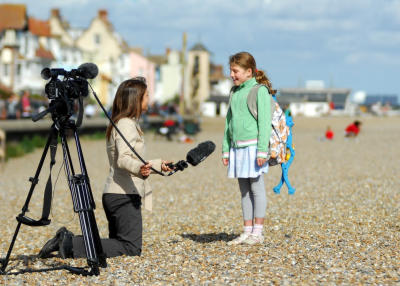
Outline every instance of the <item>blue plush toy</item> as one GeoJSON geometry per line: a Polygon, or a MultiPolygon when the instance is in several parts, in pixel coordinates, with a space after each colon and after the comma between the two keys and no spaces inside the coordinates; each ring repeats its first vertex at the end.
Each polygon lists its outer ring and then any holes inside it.
{"type": "Polygon", "coordinates": [[[286,119],[286,123],[290,130],[290,132],[287,141],[287,158],[288,160],[284,163],[281,164],[282,172],[281,180],[279,184],[273,188],[273,190],[276,194],[280,194],[280,189],[285,182],[288,188],[288,194],[292,196],[295,192],[295,188],[292,187],[289,181],[288,174],[288,170],[293,160],[295,155],[295,151],[293,147],[292,134],[292,128],[294,125],[294,123],[289,111],[288,109],[285,113],[286,119]]]}

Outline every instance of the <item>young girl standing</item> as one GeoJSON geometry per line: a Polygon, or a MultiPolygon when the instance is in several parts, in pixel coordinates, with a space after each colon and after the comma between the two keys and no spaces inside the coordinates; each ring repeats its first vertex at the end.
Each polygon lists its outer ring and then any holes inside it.
{"type": "Polygon", "coordinates": [[[257,70],[255,61],[252,55],[246,52],[240,52],[230,57],[229,61],[230,67],[230,75],[234,84],[234,91],[230,100],[230,106],[227,113],[225,127],[223,143],[223,164],[228,167],[228,178],[238,178],[242,200],[241,200],[244,224],[244,232],[238,237],[228,243],[229,245],[244,243],[251,244],[261,243],[265,240],[262,234],[265,213],[266,209],[266,197],[263,177],[263,173],[268,173],[268,166],[267,159],[269,139],[271,131],[271,98],[270,93],[275,93],[272,89],[271,83],[262,70],[257,70]],[[263,86],[258,89],[257,100],[257,108],[258,120],[255,119],[250,112],[247,105],[247,97],[252,87],[258,84],[265,84],[268,88],[263,86]]]}

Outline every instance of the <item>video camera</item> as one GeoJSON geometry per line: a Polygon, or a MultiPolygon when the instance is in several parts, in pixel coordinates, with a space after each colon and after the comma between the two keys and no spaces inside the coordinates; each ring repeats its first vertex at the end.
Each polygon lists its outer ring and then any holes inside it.
{"type": "MultiPolygon", "coordinates": [[[[98,69],[96,65],[92,63],[86,63],[81,65],[76,69],[68,71],[58,68],[52,69],[46,68],[41,71],[41,77],[46,80],[50,80],[45,86],[45,93],[50,100],[49,108],[42,112],[32,116],[32,121],[37,121],[44,117],[46,114],[51,113],[54,121],[64,121],[70,118],[74,111],[74,100],[79,98],[79,113],[78,118],[82,119],[83,111],[82,98],[89,95],[87,79],[92,79],[96,77],[98,73],[98,69]],[[59,79],[59,76],[63,76],[63,80],[59,79]]],[[[78,123],[77,126],[79,126],[81,122],[78,123]]]]}

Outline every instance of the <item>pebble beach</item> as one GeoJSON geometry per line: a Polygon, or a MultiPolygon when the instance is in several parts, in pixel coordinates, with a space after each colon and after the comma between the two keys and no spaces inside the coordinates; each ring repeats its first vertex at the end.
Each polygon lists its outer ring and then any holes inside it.
{"type": "MultiPolygon", "coordinates": [[[[267,200],[267,208],[263,233],[265,238],[264,244],[228,246],[227,242],[238,236],[242,231],[242,216],[238,184],[236,180],[227,178],[226,169],[221,162],[221,147],[224,119],[202,118],[202,130],[192,143],[171,142],[146,132],[147,159],[160,158],[177,161],[185,158],[187,152],[205,140],[212,140],[217,146],[214,153],[196,167],[191,166],[169,177],[152,175],[150,179],[153,190],[153,212],[143,211],[143,251],[140,257],[119,257],[107,259],[108,267],[100,269],[100,275],[83,277],[64,270],[11,274],[31,269],[37,270],[65,265],[86,267],[86,259],[63,259],[56,257],[41,260],[36,257],[42,246],[63,225],[76,234],[81,233],[78,217],[73,211],[71,197],[63,170],[60,145],[52,175],[55,186],[50,226],[33,228],[22,224],[7,269],[9,275],[0,275],[0,285],[360,285],[365,284],[400,285],[400,127],[400,117],[339,117],[309,118],[297,117],[293,129],[296,156],[289,170],[290,181],[297,191],[289,196],[285,185],[278,195],[271,190],[280,181],[281,171],[279,166],[271,167],[265,177],[267,200]],[[362,121],[361,133],[354,139],[344,139],[344,128],[355,119],[362,121]],[[328,124],[336,134],[332,143],[321,140],[328,124]]],[[[39,149],[20,158],[10,159],[0,171],[0,256],[5,257],[17,224],[15,217],[20,213],[30,187],[29,177],[33,177],[43,151],[39,149]]],[[[96,204],[95,214],[101,238],[109,236],[107,222],[101,203],[101,195],[109,168],[104,140],[85,140],[81,142],[96,204]]],[[[29,207],[29,216],[39,218],[41,214],[43,191],[49,172],[48,159],[44,166],[29,207]]],[[[70,140],[70,149],[74,149],[74,142],[70,140]]]]}

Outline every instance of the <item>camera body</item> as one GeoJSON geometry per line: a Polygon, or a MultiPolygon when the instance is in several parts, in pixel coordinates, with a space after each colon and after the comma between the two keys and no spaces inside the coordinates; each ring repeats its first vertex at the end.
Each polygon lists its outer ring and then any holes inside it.
{"type": "Polygon", "coordinates": [[[57,78],[52,78],[45,86],[45,92],[47,96],[50,100],[61,98],[76,99],[80,97],[86,97],[88,94],[88,83],[86,79],[78,78],[67,78],[62,81],[57,78]]]}
{"type": "MultiPolygon", "coordinates": [[[[50,100],[49,107],[47,111],[37,115],[33,120],[36,121],[40,119],[45,115],[50,112],[52,116],[53,120],[62,121],[68,120],[74,112],[75,108],[75,99],[79,99],[79,112],[83,113],[82,98],[88,96],[89,92],[87,79],[92,79],[96,77],[98,73],[98,69],[96,65],[91,63],[85,63],[75,69],[68,71],[59,68],[53,69],[46,68],[42,70],[41,75],[43,79],[50,80],[45,86],[45,93],[50,100]],[[59,79],[59,75],[63,77],[63,80],[59,79]]],[[[81,118],[81,114],[77,118],[81,118]]]]}

